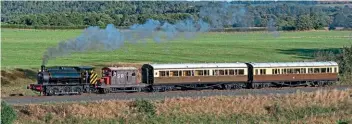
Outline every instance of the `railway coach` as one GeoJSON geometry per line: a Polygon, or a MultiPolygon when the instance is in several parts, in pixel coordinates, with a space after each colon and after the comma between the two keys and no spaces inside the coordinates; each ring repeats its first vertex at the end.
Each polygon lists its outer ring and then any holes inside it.
{"type": "Polygon", "coordinates": [[[248,71],[246,63],[207,63],[205,64],[144,64],[141,69],[142,69],[142,83],[149,84],[154,91],[163,91],[177,89],[198,89],[217,88],[224,89],[245,88],[248,80],[248,71]]]}
{"type": "Polygon", "coordinates": [[[252,88],[259,88],[273,86],[290,86],[313,85],[318,85],[320,86],[329,85],[338,80],[338,73],[339,71],[337,62],[327,61],[329,62],[288,62],[266,63],[247,63],[249,72],[249,78],[251,85],[252,83],[252,88]]]}

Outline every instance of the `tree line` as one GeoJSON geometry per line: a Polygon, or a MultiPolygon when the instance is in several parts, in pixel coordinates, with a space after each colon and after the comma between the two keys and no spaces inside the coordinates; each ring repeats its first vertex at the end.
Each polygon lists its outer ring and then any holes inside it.
{"type": "MultiPolygon", "coordinates": [[[[99,2],[87,1],[2,1],[2,14],[1,21],[3,25],[10,27],[17,27],[21,26],[26,27],[63,27],[80,28],[90,26],[99,26],[104,27],[108,24],[114,24],[115,26],[126,27],[136,24],[144,23],[148,19],[152,19],[162,21],[166,21],[172,24],[179,20],[183,20],[189,18],[203,18],[200,13],[205,9],[217,7],[221,8],[207,16],[218,16],[220,20],[224,21],[238,17],[241,21],[247,23],[241,26],[241,22],[235,21],[231,24],[226,23],[223,27],[273,27],[277,30],[303,30],[320,29],[324,27],[329,27],[332,29],[339,27],[352,28],[352,6],[347,4],[322,4],[318,2],[240,2],[231,2],[218,4],[222,2],[188,2],[172,1],[168,2],[160,1],[101,1],[99,2]],[[231,15],[220,11],[231,11],[229,10],[221,10],[225,3],[227,6],[242,7],[244,12],[243,16],[231,15]]],[[[218,23],[204,17],[204,20],[211,24],[218,23]]]]}

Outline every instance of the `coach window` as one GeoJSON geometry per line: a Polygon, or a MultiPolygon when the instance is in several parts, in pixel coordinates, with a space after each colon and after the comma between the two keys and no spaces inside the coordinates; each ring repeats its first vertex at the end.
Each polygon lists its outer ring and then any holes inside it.
{"type": "Polygon", "coordinates": [[[302,74],[306,73],[306,69],[305,68],[301,68],[300,73],[304,73],[302,74]]]}
{"type": "Polygon", "coordinates": [[[272,74],[280,74],[280,69],[272,69],[272,74]]]}
{"type": "Polygon", "coordinates": [[[215,76],[219,74],[219,71],[217,70],[213,70],[213,75],[215,75],[215,76]]]}
{"type": "Polygon", "coordinates": [[[192,76],[192,72],[189,70],[185,70],[187,71],[183,71],[185,77],[186,76],[192,76]]]}
{"type": "Polygon", "coordinates": [[[223,70],[219,70],[219,75],[224,75],[225,73],[225,71],[223,70]]]}
{"type": "Polygon", "coordinates": [[[329,68],[327,68],[327,73],[331,73],[331,69],[329,68]]]}
{"type": "Polygon", "coordinates": [[[292,74],[293,72],[293,70],[291,69],[285,69],[287,70],[287,74],[292,74]]]}
{"type": "Polygon", "coordinates": [[[209,70],[204,70],[203,76],[204,75],[205,76],[209,75],[209,70]]]}
{"type": "Polygon", "coordinates": [[[255,69],[255,74],[258,75],[259,75],[258,70],[259,69],[255,69]]]}
{"type": "Polygon", "coordinates": [[[239,75],[244,75],[244,70],[243,69],[239,69],[239,75]]]}
{"type": "Polygon", "coordinates": [[[166,76],[166,72],[164,71],[159,71],[161,77],[165,77],[166,76]]]}
{"type": "Polygon", "coordinates": [[[173,76],[179,76],[179,71],[170,71],[170,75],[173,76]]]}
{"type": "Polygon", "coordinates": [[[294,69],[294,74],[300,74],[300,70],[301,69],[298,68],[294,69]]]}
{"type": "Polygon", "coordinates": [[[337,73],[337,68],[335,66],[334,71],[334,73],[337,73]]]}
{"type": "Polygon", "coordinates": [[[320,69],[318,68],[314,68],[314,73],[320,73],[320,69]]]}
{"type": "Polygon", "coordinates": [[[327,72],[326,68],[321,68],[321,73],[327,73],[327,72]]]}
{"type": "Polygon", "coordinates": [[[308,68],[308,73],[313,73],[313,68],[308,68]]]}
{"type": "Polygon", "coordinates": [[[235,75],[235,71],[232,69],[229,70],[229,75],[235,75]]]}
{"type": "Polygon", "coordinates": [[[195,76],[203,76],[204,70],[195,70],[195,76]]]}
{"type": "Polygon", "coordinates": [[[266,73],[266,69],[260,69],[260,73],[261,75],[265,75],[266,73]]]}

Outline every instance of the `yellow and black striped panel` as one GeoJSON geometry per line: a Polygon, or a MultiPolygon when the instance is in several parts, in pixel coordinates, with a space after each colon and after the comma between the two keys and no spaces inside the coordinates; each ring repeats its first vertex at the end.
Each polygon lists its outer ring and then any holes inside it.
{"type": "Polygon", "coordinates": [[[94,71],[93,73],[93,69],[91,72],[90,79],[90,84],[96,84],[97,82],[97,75],[94,71]]]}

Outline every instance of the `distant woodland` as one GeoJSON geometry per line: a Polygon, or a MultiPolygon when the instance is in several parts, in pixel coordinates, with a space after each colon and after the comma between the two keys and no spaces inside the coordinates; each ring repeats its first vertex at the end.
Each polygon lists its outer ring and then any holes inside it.
{"type": "Polygon", "coordinates": [[[21,26],[26,27],[56,27],[79,28],[90,26],[99,26],[104,27],[108,24],[113,24],[120,27],[127,27],[136,24],[144,23],[148,19],[158,20],[162,22],[168,22],[172,24],[179,20],[190,19],[202,19],[214,28],[251,27],[272,27],[278,30],[302,30],[321,29],[326,26],[332,29],[339,27],[352,28],[352,2],[249,2],[185,2],[139,1],[102,1],[98,2],[90,1],[1,1],[2,13],[1,20],[2,26],[11,27],[17,27],[21,26]]]}

